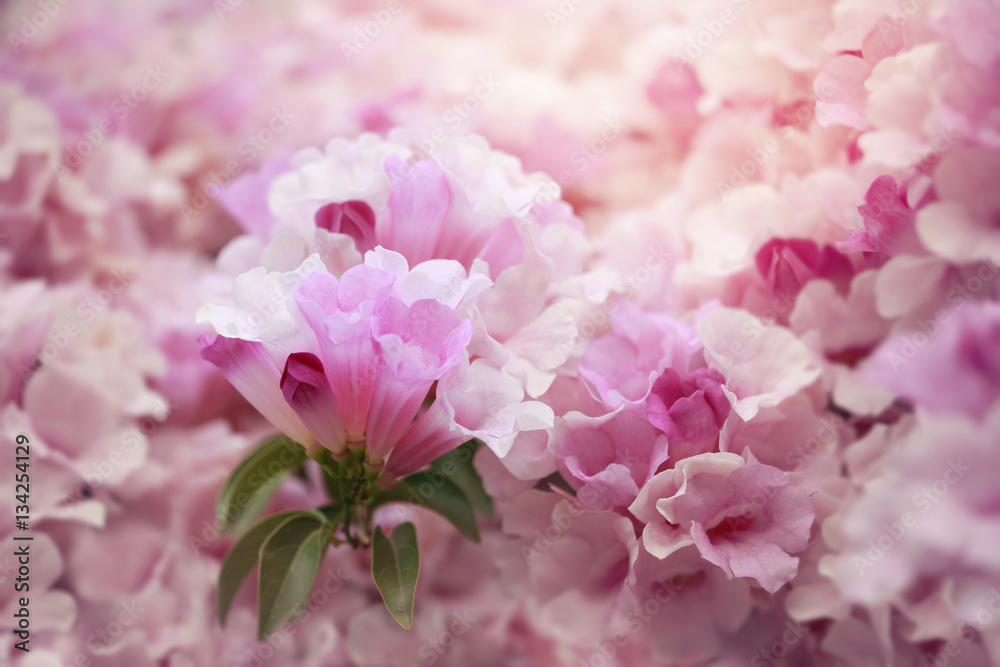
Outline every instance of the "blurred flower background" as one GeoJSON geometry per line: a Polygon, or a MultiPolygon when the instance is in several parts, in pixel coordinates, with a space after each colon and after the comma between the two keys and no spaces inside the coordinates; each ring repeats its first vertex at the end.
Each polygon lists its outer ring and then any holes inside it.
{"type": "MultiPolygon", "coordinates": [[[[0,8],[0,436],[4,444],[0,570],[0,664],[26,667],[500,665],[958,665],[1000,665],[1000,463],[1000,6],[993,0],[725,0],[656,3],[639,0],[146,0],[10,0],[0,8]],[[216,517],[216,498],[230,472],[256,444],[280,429],[304,445],[345,446],[325,431],[335,413],[380,446],[388,475],[415,470],[468,438],[482,441],[474,462],[496,512],[480,518],[478,545],[428,509],[396,503],[379,509],[378,525],[417,524],[422,562],[412,629],[398,627],[371,582],[369,552],[342,546],[328,550],[301,618],[258,643],[254,587],[241,591],[223,628],[216,619],[216,579],[232,537],[216,517]],[[305,378],[316,354],[329,361],[359,318],[370,324],[397,387],[383,406],[350,413],[348,382],[321,424],[277,387],[290,355],[305,378]],[[20,650],[15,474],[17,437],[30,441],[30,653],[20,650]],[[221,351],[224,341],[251,341],[273,362],[273,387],[244,382],[221,351]],[[384,406],[405,403],[415,413],[429,390],[434,403],[412,424],[384,406]],[[364,310],[381,282],[393,284],[393,301],[364,310]],[[417,348],[419,372],[386,341],[417,348]]],[[[305,474],[287,477],[267,511],[322,505],[323,485],[305,474]]]]}

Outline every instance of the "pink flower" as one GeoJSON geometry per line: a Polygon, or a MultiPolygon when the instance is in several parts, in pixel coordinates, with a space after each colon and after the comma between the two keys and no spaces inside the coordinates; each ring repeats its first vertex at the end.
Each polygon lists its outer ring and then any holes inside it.
{"type": "Polygon", "coordinates": [[[698,327],[699,336],[704,346],[705,356],[709,367],[718,371],[726,380],[724,389],[734,404],[734,411],[745,421],[752,419],[760,409],[774,406],[813,383],[822,372],[814,352],[784,327],[769,325],[745,311],[727,308],[719,308],[709,313],[698,327]]]}
{"type": "Polygon", "coordinates": [[[540,228],[565,226],[579,235],[581,223],[558,197],[559,187],[542,174],[525,175],[516,160],[492,149],[479,137],[445,141],[429,157],[417,151],[412,130],[393,130],[387,139],[364,133],[356,141],[332,140],[323,151],[306,149],[289,159],[267,162],[259,173],[238,177],[222,196],[222,202],[244,228],[269,245],[260,254],[260,263],[272,269],[288,269],[291,258],[301,262],[302,253],[318,252],[331,270],[356,264],[362,254],[378,245],[401,253],[413,264],[437,258],[455,259],[468,269],[476,258],[488,261],[491,277],[496,278],[503,269],[522,261],[522,242],[515,221],[532,208],[540,228]]]}
{"type": "Polygon", "coordinates": [[[674,468],[656,475],[640,492],[630,511],[644,524],[643,539],[646,548],[654,557],[665,558],[686,546],[694,545],[704,559],[718,566],[730,577],[747,577],[755,579],[760,586],[772,593],[793,578],[797,571],[798,559],[790,555],[802,551],[807,546],[815,512],[806,494],[790,484],[787,475],[777,468],[753,462],[748,463],[740,456],[729,453],[708,453],[684,459],[674,468]]]}
{"type": "MultiPolygon", "coordinates": [[[[478,314],[470,318],[477,331],[470,354],[490,359],[521,380],[525,391],[534,398],[544,394],[577,348],[579,308],[591,305],[586,285],[569,284],[580,279],[593,250],[571,208],[561,200],[559,184],[543,174],[524,174],[519,160],[490,148],[480,136],[443,140],[429,155],[415,131],[399,128],[384,139],[368,132],[355,140],[333,139],[323,150],[305,149],[284,162],[267,163],[260,173],[241,176],[222,194],[222,201],[249,233],[236,238],[219,254],[219,271],[234,277],[255,267],[286,273],[301,265],[303,257],[314,256],[334,277],[363,262],[363,254],[379,246],[402,255],[410,265],[455,266],[495,285],[477,301],[478,314]]],[[[448,283],[458,276],[443,276],[448,283]]]]}
{"type": "Polygon", "coordinates": [[[560,420],[553,438],[553,449],[559,469],[570,484],[579,491],[578,496],[584,504],[594,509],[629,506],[640,490],[668,458],[668,438],[659,433],[639,414],[621,411],[596,418],[587,417],[577,412],[571,412],[560,420]]]}
{"type": "Polygon", "coordinates": [[[281,383],[284,398],[323,446],[337,453],[349,444],[365,441],[370,463],[381,463],[413,421],[433,384],[459,363],[472,334],[472,325],[444,304],[426,298],[409,304],[390,294],[393,275],[366,265],[347,270],[340,281],[325,272],[309,276],[296,294],[298,305],[318,340],[319,354],[293,353],[286,361],[281,383]],[[324,424],[331,432],[322,434],[315,424],[324,424]]]}
{"type": "Polygon", "coordinates": [[[667,366],[686,368],[693,353],[698,345],[690,326],[657,313],[646,313],[630,301],[620,301],[612,307],[609,314],[612,331],[590,343],[580,359],[579,374],[593,398],[613,410],[621,406],[640,406],[645,401],[655,377],[667,366]]]}
{"type": "MultiPolygon", "coordinates": [[[[1000,409],[995,408],[981,421],[966,416],[919,414],[915,420],[878,435],[886,441],[884,457],[857,477],[857,491],[823,533],[838,553],[826,555],[821,563],[822,571],[835,582],[846,599],[872,605],[909,598],[925,590],[936,580],[949,588],[949,607],[958,602],[956,592],[960,584],[972,584],[981,594],[980,581],[996,582],[997,522],[995,509],[1000,501],[1000,494],[992,474],[1000,463],[1000,456],[995,445],[1000,431],[1000,409]]],[[[947,625],[953,628],[964,619],[955,608],[947,625]]],[[[1000,630],[994,617],[991,632],[1000,630]]]]}
{"type": "Polygon", "coordinates": [[[715,448],[720,431],[731,411],[731,406],[722,386],[726,380],[718,371],[707,368],[700,368],[683,375],[668,367],[654,383],[646,401],[646,411],[649,422],[667,435],[670,444],[671,460],[676,461],[715,448]]]}
{"type": "Polygon", "coordinates": [[[202,355],[216,366],[251,403],[278,428],[305,447],[320,445],[336,455],[347,449],[365,449],[368,464],[381,468],[389,459],[388,471],[397,476],[414,471],[472,437],[480,437],[503,455],[518,430],[550,427],[552,411],[533,401],[522,405],[523,392],[511,377],[485,360],[470,361],[467,349],[474,329],[463,309],[491,282],[480,275],[468,277],[457,263],[440,260],[409,268],[403,256],[378,248],[366,255],[366,263],[347,270],[340,278],[304,266],[290,274],[262,274],[255,270],[237,279],[234,291],[236,307],[209,305],[199,310],[199,321],[211,321],[220,335],[204,348],[202,355]],[[477,405],[471,406],[452,390],[458,386],[477,405]],[[429,396],[434,399],[429,409],[422,408],[429,396]],[[438,382],[437,397],[431,391],[438,382]]]}

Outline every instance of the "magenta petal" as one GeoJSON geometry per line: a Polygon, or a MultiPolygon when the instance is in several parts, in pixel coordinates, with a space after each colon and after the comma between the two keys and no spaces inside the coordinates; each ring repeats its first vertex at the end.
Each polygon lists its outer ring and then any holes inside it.
{"type": "Polygon", "coordinates": [[[834,283],[842,293],[847,293],[854,274],[850,261],[832,246],[820,246],[810,239],[785,238],[774,238],[759,249],[755,257],[755,261],[758,271],[777,294],[783,293],[793,298],[799,293],[804,285],[814,279],[825,279],[834,283]]]}
{"type": "Polygon", "coordinates": [[[701,368],[682,376],[674,369],[666,369],[654,383],[646,401],[646,408],[648,421],[667,435],[671,445],[671,457],[675,460],[699,453],[716,439],[730,412],[730,404],[722,388],[725,378],[715,369],[701,368]]]}
{"type": "Polygon", "coordinates": [[[339,409],[319,358],[310,353],[292,353],[288,358],[279,384],[285,399],[320,444],[334,453],[342,451],[346,445],[346,430],[339,409]]]}
{"type": "MultiPolygon", "coordinates": [[[[282,396],[279,387],[279,371],[261,343],[219,336],[201,350],[201,357],[217,366],[226,378],[258,411],[281,431],[300,444],[307,447],[314,443],[314,438],[282,396]]],[[[203,337],[202,342],[207,343],[207,338],[203,337]]]]}
{"type": "Polygon", "coordinates": [[[916,213],[907,203],[907,184],[897,182],[892,176],[884,175],[875,179],[865,196],[865,203],[857,208],[864,221],[869,242],[876,250],[892,256],[904,253],[911,254],[922,254],[923,247],[918,237],[915,226],[916,213]]]}
{"type": "Polygon", "coordinates": [[[675,424],[687,439],[696,439],[701,440],[719,433],[719,424],[704,391],[699,390],[694,393],[677,401],[672,408],[672,416],[675,424]]]}
{"type": "Polygon", "coordinates": [[[363,253],[374,248],[376,244],[376,237],[375,230],[376,218],[373,210],[366,202],[358,200],[343,202],[337,202],[325,205],[316,212],[314,219],[317,227],[336,233],[346,234],[354,240],[358,251],[363,253]]]}

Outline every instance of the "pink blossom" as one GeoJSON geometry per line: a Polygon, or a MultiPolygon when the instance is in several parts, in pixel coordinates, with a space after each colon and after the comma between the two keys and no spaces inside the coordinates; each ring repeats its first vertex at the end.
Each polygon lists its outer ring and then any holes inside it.
{"type": "Polygon", "coordinates": [[[576,314],[587,295],[574,284],[593,250],[572,210],[559,199],[560,187],[543,174],[524,174],[517,160],[491,148],[479,137],[446,140],[430,155],[420,149],[415,130],[394,129],[385,140],[368,133],[353,141],[334,139],[323,150],[305,149],[287,161],[270,163],[259,173],[241,176],[224,192],[223,201],[254,234],[237,237],[223,250],[218,262],[220,272],[235,276],[262,265],[266,271],[290,272],[301,265],[303,257],[315,255],[334,277],[361,263],[366,252],[380,246],[403,255],[412,266],[452,267],[435,279],[458,280],[454,266],[461,266],[480,281],[491,279],[495,286],[478,299],[478,312],[471,319],[476,331],[470,352],[491,360],[522,381],[526,393],[536,398],[546,391],[577,348],[578,327],[576,314]],[[261,190],[267,188],[266,205],[261,190]]]}
{"type": "MultiPolygon", "coordinates": [[[[920,415],[914,422],[883,435],[887,448],[876,466],[869,466],[852,501],[844,504],[829,529],[830,539],[836,550],[821,561],[822,571],[836,583],[847,599],[875,605],[904,595],[913,599],[931,580],[980,590],[980,574],[992,570],[990,536],[996,521],[987,508],[997,500],[996,487],[976,471],[993,467],[997,456],[989,444],[1000,426],[1000,414],[995,408],[983,423],[958,415],[920,415]]],[[[947,606],[952,623],[961,622],[953,602],[947,606]]],[[[990,634],[1000,630],[993,619],[988,624],[990,634]]]]}
{"type": "Polygon", "coordinates": [[[439,147],[432,158],[420,160],[411,143],[413,132],[393,131],[387,141],[367,133],[354,142],[332,140],[323,153],[314,149],[302,151],[289,160],[269,162],[260,173],[242,176],[225,192],[223,202],[241,220],[241,224],[270,244],[262,256],[268,268],[289,270],[289,253],[319,251],[328,266],[360,261],[360,256],[377,245],[400,252],[414,265],[433,258],[456,259],[469,269],[477,257],[489,262],[492,277],[519,260],[518,233],[510,216],[523,214],[533,205],[542,225],[566,225],[579,229],[579,222],[558,199],[558,186],[541,175],[524,176],[517,161],[490,149],[481,139],[452,140],[439,147]],[[265,210],[260,192],[265,186],[270,188],[265,210]],[[412,166],[406,162],[412,157],[419,159],[412,166]]]}
{"type": "Polygon", "coordinates": [[[466,349],[472,337],[472,325],[462,309],[491,282],[480,276],[468,277],[456,263],[439,260],[409,268],[403,256],[379,248],[367,254],[366,263],[347,270],[339,279],[328,273],[300,267],[300,272],[284,275],[250,273],[236,281],[236,307],[206,305],[198,317],[213,324],[220,335],[202,351],[261,413],[286,434],[307,447],[317,443],[337,455],[349,448],[365,448],[368,463],[381,468],[389,457],[391,472],[398,476],[419,468],[477,434],[503,455],[517,430],[543,428],[551,423],[551,412],[535,403],[522,404],[523,391],[498,369],[490,371],[487,361],[470,362],[466,349]],[[427,411],[420,409],[437,382],[437,396],[427,411]],[[269,302],[269,288],[283,300],[279,309],[269,302]],[[474,402],[467,402],[451,389],[461,387],[474,402]],[[269,319],[261,318],[259,308],[274,309],[269,319]]]}
{"type": "Polygon", "coordinates": [[[774,325],[769,326],[744,311],[722,308],[710,312],[699,326],[699,336],[704,345],[709,368],[717,370],[726,380],[724,388],[737,414],[744,420],[752,419],[760,408],[773,406],[811,384],[821,372],[814,354],[788,330],[774,325]]]}
{"type": "Polygon", "coordinates": [[[658,314],[644,312],[627,300],[615,304],[609,313],[612,331],[590,343],[580,359],[579,373],[593,397],[612,409],[625,405],[638,406],[644,402],[656,376],[666,366],[686,367],[697,346],[694,335],[689,326],[658,314]]]}
{"type": "Polygon", "coordinates": [[[638,413],[621,411],[596,418],[590,418],[575,412],[569,413],[559,420],[550,446],[556,458],[558,468],[577,491],[582,503],[594,509],[606,509],[612,507],[625,507],[632,503],[639,491],[667,459],[669,438],[659,433],[638,413]]]}
{"type": "Polygon", "coordinates": [[[674,461],[713,449],[718,435],[730,413],[731,405],[722,388],[725,378],[717,371],[706,368],[697,369],[683,376],[673,369],[667,368],[654,383],[646,400],[646,413],[650,423],[665,433],[670,444],[670,457],[674,461]]]}
{"type": "Polygon", "coordinates": [[[672,469],[655,475],[640,493],[629,509],[644,525],[643,542],[647,551],[657,558],[665,558],[686,546],[694,545],[705,560],[721,568],[728,577],[746,577],[755,579],[760,586],[772,593],[796,576],[798,559],[790,555],[802,551],[808,543],[814,512],[807,496],[790,483],[787,475],[778,469],[758,463],[747,463],[738,455],[726,453],[708,453],[684,459],[672,469]]]}
{"type": "MultiPolygon", "coordinates": [[[[665,3],[476,3],[428,0],[394,13],[384,2],[43,2],[7,2],[0,13],[11,55],[0,64],[0,441],[10,452],[19,434],[31,439],[32,647],[22,656],[8,632],[0,663],[28,667],[94,663],[115,667],[370,664],[615,665],[944,664],[968,667],[1000,662],[997,457],[1000,417],[997,324],[1000,14],[991,0],[665,3]],[[331,548],[303,618],[265,644],[255,642],[254,586],[241,590],[225,629],[213,620],[212,592],[230,537],[214,519],[215,496],[234,465],[275,428],[311,448],[364,448],[387,482],[417,470],[471,438],[486,443],[474,459],[497,516],[480,522],[481,544],[467,543],[447,521],[425,509],[395,503],[378,508],[377,524],[417,523],[422,563],[413,628],[398,628],[379,601],[367,551],[331,548]],[[124,624],[122,604],[143,610],[124,624]]],[[[274,494],[268,511],[325,505],[319,468],[308,465],[308,481],[291,474],[274,494]]],[[[0,507],[11,517],[20,500],[12,475],[0,482],[0,507]]],[[[9,631],[17,603],[9,589],[0,596],[9,631]]],[[[10,580],[11,560],[0,555],[0,578],[10,580]]]]}

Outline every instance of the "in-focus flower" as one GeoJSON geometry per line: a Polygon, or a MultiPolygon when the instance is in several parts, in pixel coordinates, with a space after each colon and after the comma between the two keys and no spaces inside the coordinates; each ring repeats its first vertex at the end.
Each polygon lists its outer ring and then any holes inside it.
{"type": "Polygon", "coordinates": [[[410,268],[402,255],[378,248],[366,254],[365,263],[348,269],[339,279],[324,270],[314,254],[295,272],[283,274],[253,270],[235,280],[234,306],[206,305],[199,313],[199,321],[210,322],[219,334],[202,352],[265,417],[292,439],[306,447],[324,447],[337,457],[348,450],[364,451],[367,464],[377,470],[387,465],[395,477],[414,471],[468,439],[478,436],[503,456],[518,431],[551,426],[551,410],[536,402],[520,403],[524,395],[517,382],[485,359],[471,360],[467,348],[474,332],[467,308],[476,296],[491,286],[491,280],[479,274],[468,275],[456,261],[436,260],[410,268]]]}
{"type": "Polygon", "coordinates": [[[806,494],[791,484],[787,475],[779,469],[744,459],[733,453],[708,453],[684,459],[675,468],[656,475],[642,490],[629,510],[644,524],[643,539],[645,547],[654,557],[665,558],[685,547],[694,545],[704,559],[718,566],[730,577],[747,577],[755,579],[762,587],[772,593],[793,578],[797,571],[798,559],[790,555],[804,550],[808,543],[815,512],[806,494]]]}

